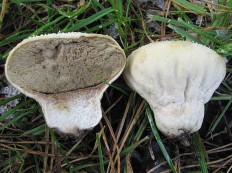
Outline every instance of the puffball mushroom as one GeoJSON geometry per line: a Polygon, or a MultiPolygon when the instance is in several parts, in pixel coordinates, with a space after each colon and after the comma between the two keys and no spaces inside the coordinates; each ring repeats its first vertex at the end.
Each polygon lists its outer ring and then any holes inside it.
{"type": "Polygon", "coordinates": [[[39,36],[29,38],[23,41],[14,48],[9,54],[6,64],[5,73],[8,80],[11,84],[23,93],[28,96],[35,99],[41,106],[48,126],[66,134],[72,134],[78,136],[82,130],[90,129],[99,123],[102,116],[100,101],[109,84],[113,82],[121,74],[126,62],[126,58],[124,52],[120,47],[115,40],[108,36],[97,34],[75,33],[58,33],[39,36]]]}
{"type": "Polygon", "coordinates": [[[130,87],[144,98],[149,104],[154,113],[156,123],[159,130],[168,137],[176,137],[186,132],[191,133],[197,131],[201,127],[204,115],[204,104],[209,101],[212,95],[224,78],[226,73],[226,66],[223,58],[211,49],[202,45],[185,41],[163,41],[149,44],[141,47],[133,52],[131,54],[127,59],[127,63],[123,73],[125,81],[130,87]]]}

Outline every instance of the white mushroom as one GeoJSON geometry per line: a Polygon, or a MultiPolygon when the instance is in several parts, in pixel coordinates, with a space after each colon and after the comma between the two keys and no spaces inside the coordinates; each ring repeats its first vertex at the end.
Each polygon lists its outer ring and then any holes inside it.
{"type": "Polygon", "coordinates": [[[160,131],[166,135],[172,137],[178,136],[185,132],[191,133],[197,131],[201,126],[204,115],[204,104],[209,101],[213,93],[219,86],[226,74],[226,66],[223,58],[211,49],[202,45],[185,41],[164,41],[146,45],[134,51],[127,59],[127,63],[123,74],[126,82],[131,88],[142,96],[149,104],[154,113],[156,124],[160,131]]]}
{"type": "Polygon", "coordinates": [[[7,60],[5,71],[8,81],[15,87],[28,96],[35,99],[41,105],[47,124],[50,128],[54,128],[63,133],[77,135],[83,130],[92,128],[99,123],[102,116],[100,101],[109,84],[113,82],[121,73],[125,65],[126,59],[123,51],[114,39],[108,36],[97,34],[71,33],[61,33],[57,34],[51,34],[29,38],[17,45],[10,53],[7,60]]]}

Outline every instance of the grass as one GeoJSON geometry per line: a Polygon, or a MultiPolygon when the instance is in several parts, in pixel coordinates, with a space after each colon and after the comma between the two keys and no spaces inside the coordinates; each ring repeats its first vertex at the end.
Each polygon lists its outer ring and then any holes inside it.
{"type": "MultiPolygon", "coordinates": [[[[232,68],[231,64],[232,46],[232,19],[231,15],[232,9],[232,1],[219,0],[219,2],[204,0],[200,1],[172,0],[165,1],[163,10],[150,2],[141,4],[131,0],[112,0],[100,1],[96,0],[86,1],[64,0],[60,1],[44,0],[3,0],[0,4],[1,9],[0,18],[0,71],[2,76],[4,69],[4,63],[11,49],[21,41],[29,36],[61,32],[80,32],[95,33],[111,35],[114,30],[116,40],[128,55],[138,47],[154,41],[173,39],[190,40],[210,47],[223,56],[228,57],[227,74],[222,84],[217,90],[210,101],[205,107],[205,119],[200,131],[191,135],[187,135],[187,140],[191,146],[183,146],[179,140],[165,138],[157,129],[150,109],[143,99],[128,88],[121,77],[108,88],[102,100],[103,117],[100,123],[93,130],[89,132],[81,139],[77,139],[56,134],[46,126],[41,109],[35,101],[20,94],[7,99],[1,94],[0,106],[4,106],[16,99],[21,100],[18,105],[10,108],[0,116],[0,172],[114,172],[133,172],[148,172],[230,172],[232,168],[232,138],[231,127],[232,121],[231,117],[232,89],[232,68]]],[[[1,88],[7,83],[1,78],[1,88]]]]}

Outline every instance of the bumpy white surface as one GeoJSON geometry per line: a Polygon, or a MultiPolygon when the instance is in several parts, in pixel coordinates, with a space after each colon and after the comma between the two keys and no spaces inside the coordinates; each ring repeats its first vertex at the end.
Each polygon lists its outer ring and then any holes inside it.
{"type": "Polygon", "coordinates": [[[78,135],[81,129],[82,130],[88,129],[92,128],[98,124],[102,117],[101,104],[100,100],[101,100],[103,93],[107,87],[106,85],[84,89],[64,93],[54,94],[50,94],[46,95],[42,94],[35,96],[34,97],[40,104],[43,110],[47,125],[52,128],[56,129],[61,132],[71,134],[78,135]]]}
{"type": "Polygon", "coordinates": [[[101,104],[101,99],[105,90],[109,87],[105,83],[97,86],[84,89],[75,90],[73,91],[55,94],[45,94],[26,89],[16,86],[16,88],[29,97],[33,98],[39,103],[42,108],[46,122],[49,127],[58,131],[64,134],[71,134],[78,137],[82,132],[82,130],[87,130],[92,128],[98,124],[102,117],[101,104]]]}
{"type": "Polygon", "coordinates": [[[204,104],[209,101],[214,91],[218,88],[224,77],[226,72],[226,68],[224,60],[222,57],[209,48],[199,44],[185,41],[164,41],[146,45],[134,51],[127,59],[127,63],[123,74],[126,82],[132,89],[140,94],[150,105],[154,113],[157,126],[161,132],[168,136],[173,137],[185,132],[191,133],[197,131],[201,126],[204,115],[204,104]]]}
{"type": "MultiPolygon", "coordinates": [[[[31,41],[43,39],[45,40],[51,38],[68,38],[91,37],[97,37],[107,39],[116,43],[111,46],[118,46],[118,50],[120,50],[124,57],[124,61],[121,68],[116,75],[106,80],[106,82],[110,84],[117,79],[122,72],[124,68],[126,59],[125,55],[123,51],[120,47],[115,40],[108,36],[97,34],[73,33],[59,33],[57,34],[52,34],[40,36],[33,37],[25,40],[14,48],[10,53],[7,60],[6,64],[5,73],[8,80],[13,86],[26,95],[38,101],[42,108],[47,124],[50,128],[54,128],[63,133],[68,134],[72,134],[78,136],[84,130],[90,129],[99,123],[102,116],[101,105],[100,101],[102,97],[104,92],[108,87],[108,85],[104,83],[91,87],[88,87],[84,89],[80,89],[54,94],[47,94],[35,91],[28,88],[24,88],[14,83],[11,79],[11,77],[8,72],[8,62],[15,50],[20,49],[20,46],[31,41]]],[[[117,61],[117,59],[114,60],[117,61]]]]}

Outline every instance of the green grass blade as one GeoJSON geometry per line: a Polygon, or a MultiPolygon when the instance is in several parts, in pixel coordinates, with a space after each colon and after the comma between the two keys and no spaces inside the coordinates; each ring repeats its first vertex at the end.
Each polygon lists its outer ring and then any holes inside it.
{"type": "Polygon", "coordinates": [[[149,138],[147,135],[146,137],[145,137],[139,141],[138,141],[126,148],[122,150],[123,151],[119,154],[123,157],[130,153],[138,146],[142,143],[150,139],[149,138]]]}
{"type": "Polygon", "coordinates": [[[73,17],[77,18],[77,17],[88,9],[90,5],[90,3],[87,4],[79,8],[77,11],[70,14],[70,18],[74,18],[73,17]]]}
{"type": "Polygon", "coordinates": [[[213,124],[209,130],[207,134],[207,136],[213,132],[219,123],[226,112],[229,108],[232,102],[232,98],[227,104],[224,109],[216,120],[213,124]]]}
{"type": "Polygon", "coordinates": [[[231,7],[232,7],[232,1],[231,0],[227,1],[227,2],[226,6],[231,7]]]}
{"type": "MultiPolygon", "coordinates": [[[[51,21],[51,17],[53,13],[53,10],[49,9],[48,10],[47,12],[48,16],[48,21],[50,22],[51,21]]],[[[47,0],[47,6],[50,7],[52,6],[52,0],[47,0]]]]}
{"type": "Polygon", "coordinates": [[[31,34],[31,36],[33,36],[38,35],[42,33],[46,30],[46,33],[50,33],[48,32],[53,29],[53,26],[57,24],[59,22],[63,20],[64,23],[64,20],[65,16],[61,16],[59,17],[58,17],[54,20],[51,22],[50,22],[47,24],[41,27],[31,34]]]}
{"type": "Polygon", "coordinates": [[[148,118],[152,131],[161,150],[171,169],[174,173],[178,173],[177,172],[168,153],[160,137],[157,129],[155,124],[153,120],[153,115],[151,110],[147,104],[146,107],[146,114],[148,118]]]}
{"type": "Polygon", "coordinates": [[[117,11],[120,15],[120,18],[122,22],[123,12],[123,7],[122,3],[123,5],[122,0],[118,0],[116,1],[117,3],[117,11]]]}
{"type": "Polygon", "coordinates": [[[231,100],[232,98],[232,96],[219,96],[215,97],[212,97],[210,100],[216,101],[221,100],[231,100]]]}
{"type": "Polygon", "coordinates": [[[19,31],[15,33],[10,36],[9,36],[5,39],[0,42],[0,46],[4,46],[14,42],[21,41],[23,39],[28,37],[34,30],[26,30],[22,31],[19,31]]]}
{"type": "Polygon", "coordinates": [[[80,29],[81,28],[90,24],[105,16],[115,10],[111,9],[113,8],[107,8],[87,18],[80,21],[79,22],[68,29],[65,31],[68,32],[75,31],[80,29]]]}
{"type": "Polygon", "coordinates": [[[185,0],[172,0],[172,1],[177,3],[186,8],[187,9],[188,9],[194,12],[202,14],[206,12],[207,12],[205,8],[204,10],[204,7],[193,4],[185,0]]]}
{"type": "Polygon", "coordinates": [[[101,173],[105,173],[104,165],[104,161],[102,152],[102,148],[100,138],[99,133],[97,133],[96,136],[98,147],[98,152],[100,163],[100,167],[101,173]]]}
{"type": "Polygon", "coordinates": [[[226,44],[225,44],[219,47],[216,51],[217,53],[226,55],[229,56],[227,55],[231,56],[232,56],[232,43],[228,43],[226,44]]]}
{"type": "Polygon", "coordinates": [[[14,115],[12,119],[0,127],[0,130],[2,130],[9,126],[10,125],[14,123],[25,116],[31,114],[31,113],[36,111],[36,109],[37,111],[39,107],[35,107],[30,110],[26,110],[28,111],[20,114],[18,114],[14,115]]]}
{"type": "Polygon", "coordinates": [[[203,42],[197,38],[185,31],[177,27],[170,24],[167,26],[172,29],[177,33],[183,37],[187,37],[185,38],[192,40],[194,42],[198,43],[203,44],[203,42]]]}
{"type": "Polygon", "coordinates": [[[6,112],[0,116],[0,121],[4,120],[6,118],[14,113],[20,108],[25,106],[33,102],[35,100],[32,99],[30,99],[20,104],[6,112]]]}
{"type": "Polygon", "coordinates": [[[24,5],[20,0],[11,0],[11,1],[19,6],[24,5]]]}
{"type": "MultiPolygon", "coordinates": [[[[192,31],[198,34],[204,38],[206,38],[210,41],[223,45],[224,43],[224,42],[217,38],[215,38],[212,36],[206,33],[207,32],[199,31],[201,30],[197,27],[188,23],[187,23],[181,19],[178,20],[178,21],[171,19],[162,17],[155,15],[151,15],[153,16],[150,16],[152,20],[157,21],[163,22],[176,26],[180,26],[192,31]]],[[[206,44],[205,42],[204,44],[206,44]]]]}
{"type": "Polygon", "coordinates": [[[0,106],[5,105],[5,104],[10,102],[16,99],[18,99],[22,97],[24,95],[22,94],[18,94],[18,95],[8,98],[5,99],[0,101],[0,106]]]}
{"type": "Polygon", "coordinates": [[[101,2],[100,4],[98,0],[91,0],[91,5],[96,8],[97,7],[101,9],[102,10],[106,8],[101,4],[101,2]]]}
{"type": "Polygon", "coordinates": [[[203,37],[208,39],[209,41],[217,43],[222,45],[225,43],[218,38],[215,38],[212,36],[203,31],[201,31],[193,25],[189,24],[185,22],[181,19],[178,20],[186,29],[191,30],[196,33],[203,37]]]}
{"type": "Polygon", "coordinates": [[[36,173],[40,173],[40,169],[38,160],[36,155],[32,155],[34,156],[35,164],[35,169],[36,173]]]}
{"type": "Polygon", "coordinates": [[[113,24],[118,20],[115,19],[113,19],[109,21],[102,24],[98,25],[86,30],[85,32],[87,33],[91,33],[98,30],[102,28],[105,28],[113,24]]]}
{"type": "Polygon", "coordinates": [[[140,139],[145,129],[146,129],[149,122],[148,121],[145,117],[142,122],[139,127],[139,128],[134,136],[134,140],[137,141],[140,139]]]}
{"type": "Polygon", "coordinates": [[[196,132],[197,133],[193,133],[193,141],[195,150],[199,157],[199,163],[201,168],[201,172],[204,173],[208,173],[208,171],[206,161],[205,156],[204,152],[205,153],[203,149],[204,147],[202,143],[201,139],[198,133],[196,132]]]}
{"type": "Polygon", "coordinates": [[[182,25],[179,21],[172,19],[161,17],[157,15],[151,15],[149,16],[152,20],[157,21],[158,21],[170,24],[176,26],[180,26],[184,27],[184,25],[182,25]]]}
{"type": "Polygon", "coordinates": [[[25,4],[28,3],[39,2],[43,2],[41,1],[46,2],[46,0],[11,0],[12,2],[20,6],[25,4]]]}
{"type": "Polygon", "coordinates": [[[23,133],[22,135],[34,135],[32,136],[44,134],[45,130],[45,124],[44,124],[42,125],[41,125],[37,127],[23,133]]]}

